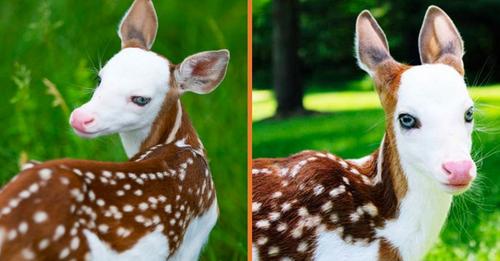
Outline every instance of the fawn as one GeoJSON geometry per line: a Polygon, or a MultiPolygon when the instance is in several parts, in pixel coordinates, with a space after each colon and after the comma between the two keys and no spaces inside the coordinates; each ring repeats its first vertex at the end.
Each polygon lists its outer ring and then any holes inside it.
{"type": "Polygon", "coordinates": [[[4,187],[0,194],[0,260],[196,260],[219,216],[215,191],[204,148],[181,104],[180,96],[187,91],[203,94],[213,91],[224,78],[229,58],[228,50],[204,52],[190,56],[179,65],[175,65],[165,58],[151,51],[158,27],[156,11],[151,0],[135,0],[123,19],[119,28],[122,50],[112,57],[99,73],[101,80],[90,101],[72,112],[70,123],[77,134],[84,137],[94,137],[118,132],[130,161],[123,163],[115,163],[81,160],[61,159],[38,164],[30,164],[4,187]]]}
{"type": "Polygon", "coordinates": [[[269,159],[257,159],[253,161],[253,189],[252,206],[253,226],[252,253],[255,260],[420,260],[435,242],[446,219],[452,200],[452,196],[466,191],[476,176],[476,167],[470,156],[473,125],[473,103],[466,90],[462,57],[464,53],[463,42],[454,24],[444,11],[433,5],[427,10],[419,36],[419,49],[422,65],[412,66],[399,63],[391,57],[385,35],[369,11],[364,11],[357,17],[355,47],[359,66],[372,77],[385,114],[386,131],[379,148],[372,154],[358,160],[345,160],[326,152],[305,151],[287,158],[269,159]]]}

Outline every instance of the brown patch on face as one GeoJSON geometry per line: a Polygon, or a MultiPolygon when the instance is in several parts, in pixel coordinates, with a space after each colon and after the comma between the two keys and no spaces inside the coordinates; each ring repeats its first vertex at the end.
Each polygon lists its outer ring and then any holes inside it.
{"type": "Polygon", "coordinates": [[[407,193],[408,187],[408,183],[399,163],[399,155],[397,152],[394,135],[388,131],[384,142],[384,146],[382,168],[382,185],[383,187],[381,195],[386,199],[382,202],[387,205],[386,209],[388,210],[388,218],[395,218],[397,214],[397,209],[399,208],[399,204],[407,193]]]}
{"type": "Polygon", "coordinates": [[[374,77],[375,86],[386,115],[386,137],[384,141],[383,160],[382,166],[383,174],[382,178],[394,191],[397,203],[401,201],[407,191],[407,181],[399,163],[399,154],[398,154],[393,122],[395,109],[397,102],[397,93],[398,93],[401,81],[401,75],[411,67],[407,65],[398,63],[393,61],[388,61],[379,66],[374,77]]]}
{"type": "Polygon", "coordinates": [[[379,249],[379,261],[402,261],[402,257],[400,255],[398,250],[390,244],[387,240],[383,239],[381,239],[379,249]]]}
{"type": "Polygon", "coordinates": [[[175,124],[177,114],[179,108],[177,103],[180,97],[177,86],[176,86],[173,73],[175,65],[170,65],[170,79],[168,84],[169,90],[166,95],[159,113],[152,125],[151,130],[148,136],[142,143],[139,151],[143,151],[150,147],[160,143],[165,142],[170,132],[175,124]]]}
{"type": "Polygon", "coordinates": [[[391,115],[395,108],[397,101],[397,94],[400,84],[400,80],[401,76],[410,66],[396,62],[391,60],[385,62],[378,66],[375,72],[374,79],[375,86],[380,99],[382,105],[387,115],[391,115]]]}
{"type": "MultiPolygon", "coordinates": [[[[170,67],[170,73],[169,90],[166,95],[162,106],[159,113],[152,125],[151,130],[147,138],[143,142],[139,151],[143,152],[154,145],[164,143],[172,131],[177,119],[177,115],[180,109],[182,114],[180,126],[174,137],[174,141],[180,140],[185,138],[185,143],[191,145],[192,147],[201,151],[206,155],[206,153],[191,122],[187,113],[181,104],[179,107],[180,101],[180,93],[179,88],[174,76],[174,72],[178,66],[172,64],[170,67]]],[[[132,159],[136,159],[137,155],[132,158],[132,159]]]]}

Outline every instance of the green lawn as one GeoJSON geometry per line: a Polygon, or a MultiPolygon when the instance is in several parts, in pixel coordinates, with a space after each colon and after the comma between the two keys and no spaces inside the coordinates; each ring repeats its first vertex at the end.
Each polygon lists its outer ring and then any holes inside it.
{"type": "MultiPolygon", "coordinates": [[[[343,92],[309,91],[304,100],[306,108],[323,112],[325,113],[308,117],[298,117],[280,121],[272,120],[261,120],[273,115],[276,105],[272,91],[253,91],[253,158],[264,157],[282,157],[305,149],[326,150],[347,158],[356,158],[366,155],[377,148],[384,131],[383,113],[374,92],[365,92],[347,91],[343,92]]],[[[479,163],[479,177],[475,182],[472,190],[459,197],[455,198],[449,220],[441,236],[441,240],[428,255],[427,260],[481,260],[488,261],[500,259],[500,176],[498,172],[500,159],[500,85],[469,89],[479,110],[475,117],[477,130],[474,134],[474,154],[479,163]]]]}
{"type": "MultiPolygon", "coordinates": [[[[2,92],[0,96],[0,118],[2,125],[0,129],[0,182],[3,184],[19,171],[18,163],[21,157],[44,160],[66,157],[110,161],[125,161],[126,157],[117,136],[85,141],[72,133],[68,123],[69,112],[89,99],[95,84],[96,70],[120,49],[120,42],[116,32],[118,23],[133,1],[97,0],[75,1],[57,0],[30,1],[3,1],[0,10],[0,84],[2,92]],[[45,78],[54,83],[58,93],[53,87],[45,78]]],[[[186,94],[182,100],[207,150],[219,201],[220,217],[202,256],[202,260],[246,260],[246,190],[247,155],[246,134],[246,35],[246,1],[240,0],[187,1],[164,0],[154,1],[159,19],[159,30],[153,50],[165,56],[175,63],[196,52],[226,48],[232,53],[226,78],[216,91],[208,95],[186,94]]]]}

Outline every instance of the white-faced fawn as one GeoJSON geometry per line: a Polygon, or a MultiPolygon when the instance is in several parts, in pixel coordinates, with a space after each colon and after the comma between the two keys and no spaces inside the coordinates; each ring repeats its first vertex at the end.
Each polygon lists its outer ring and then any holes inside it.
{"type": "Polygon", "coordinates": [[[463,42],[452,20],[438,7],[430,6],[425,16],[419,38],[419,49],[422,65],[412,66],[399,63],[391,57],[385,35],[369,11],[364,11],[357,17],[355,45],[359,66],[372,77],[383,108],[385,112],[386,131],[379,148],[372,154],[358,160],[345,160],[326,152],[305,151],[287,158],[271,159],[256,159],[253,163],[253,189],[252,204],[253,228],[252,251],[254,260],[320,260],[359,261],[376,260],[420,260],[433,245],[446,219],[454,195],[466,191],[476,176],[476,167],[470,155],[473,124],[473,103],[466,90],[462,57],[464,53],[463,42]]]}
{"type": "Polygon", "coordinates": [[[135,0],[122,21],[118,31],[123,49],[108,61],[99,74],[101,80],[90,101],[72,112],[70,122],[76,133],[85,137],[92,137],[119,132],[127,155],[132,158],[126,163],[115,163],[64,159],[29,165],[0,191],[0,260],[196,260],[219,216],[215,191],[204,148],[181,104],[180,97],[184,92],[208,93],[215,89],[225,76],[229,55],[226,50],[199,53],[187,58],[179,65],[175,65],[165,58],[150,50],[157,32],[157,18],[153,3],[149,0],[135,0]]]}

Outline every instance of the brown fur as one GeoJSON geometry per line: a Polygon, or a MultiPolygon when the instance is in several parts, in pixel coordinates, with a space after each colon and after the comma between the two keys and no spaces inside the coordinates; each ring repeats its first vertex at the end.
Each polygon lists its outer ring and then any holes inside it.
{"type": "Polygon", "coordinates": [[[381,240],[380,243],[380,251],[379,260],[382,261],[402,261],[402,259],[398,252],[389,242],[385,240],[381,240]]]}
{"type": "MultiPolygon", "coordinates": [[[[284,257],[288,257],[297,260],[306,260],[311,259],[314,251],[318,232],[322,230],[333,231],[341,227],[344,231],[340,234],[346,241],[370,243],[378,239],[375,234],[375,229],[383,227],[386,221],[397,216],[398,197],[391,178],[394,174],[389,167],[382,173],[384,182],[375,186],[365,184],[361,176],[366,176],[372,179],[376,176],[377,151],[372,154],[372,159],[362,166],[358,166],[346,161],[348,167],[344,168],[341,164],[342,159],[316,156],[327,154],[310,151],[306,151],[287,158],[275,159],[256,159],[253,163],[253,169],[262,172],[253,174],[253,195],[252,202],[261,204],[258,211],[253,212],[253,243],[258,247],[261,260],[278,260],[284,257]],[[352,222],[349,215],[355,212],[358,207],[371,202],[377,209],[378,214],[374,216],[365,213],[360,216],[358,221],[352,222]],[[301,235],[295,238],[292,231],[302,226],[300,222],[307,222],[307,218],[302,218],[299,213],[299,208],[305,208],[314,226],[303,226],[301,235]],[[300,162],[313,158],[317,159],[306,164],[295,176],[290,175],[294,167],[300,162]],[[342,185],[346,187],[346,192],[333,199],[328,192],[342,185]],[[267,220],[271,222],[268,228],[259,228],[256,223],[263,220],[267,220]],[[268,255],[269,249],[277,246],[280,250],[279,254],[272,256],[268,255]],[[297,250],[301,242],[307,242],[307,251],[301,252],[297,250]],[[273,212],[280,213],[280,218],[272,222],[269,215],[273,212]],[[314,190],[319,184],[325,189],[320,195],[316,195],[314,190]],[[330,210],[325,211],[321,208],[329,201],[333,202],[330,210]],[[291,209],[283,212],[283,205],[287,203],[291,203],[291,209]],[[330,218],[332,214],[336,214],[339,218],[334,223],[330,218]],[[278,226],[286,224],[287,229],[283,231],[278,231],[278,226]],[[280,197],[272,198],[275,192],[283,193],[280,197]],[[258,241],[267,238],[267,243],[259,245],[258,241]],[[354,174],[350,169],[357,169],[361,174],[354,174]],[[349,180],[349,184],[345,183],[343,176],[349,180]]],[[[384,150],[385,156],[384,161],[391,156],[391,152],[384,150]]]]}

